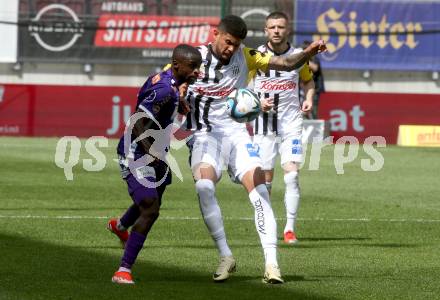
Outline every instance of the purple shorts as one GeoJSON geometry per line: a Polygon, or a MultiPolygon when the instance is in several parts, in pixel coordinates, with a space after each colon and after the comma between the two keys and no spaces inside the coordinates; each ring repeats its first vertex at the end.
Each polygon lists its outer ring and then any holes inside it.
{"type": "Polygon", "coordinates": [[[122,176],[126,182],[128,187],[128,192],[134,202],[138,205],[145,199],[158,198],[160,201],[166,186],[167,185],[171,184],[171,172],[167,165],[161,161],[153,165],[145,166],[135,170],[134,175],[123,162],[121,164],[121,156],[120,159],[120,164],[122,176]]]}

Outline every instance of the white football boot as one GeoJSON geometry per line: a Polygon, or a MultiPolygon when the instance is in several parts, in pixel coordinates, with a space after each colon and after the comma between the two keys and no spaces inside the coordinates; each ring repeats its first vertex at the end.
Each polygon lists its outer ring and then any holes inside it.
{"type": "Polygon", "coordinates": [[[279,267],[273,264],[268,264],[270,265],[266,265],[265,272],[263,278],[263,283],[274,284],[280,284],[284,283],[283,279],[282,279],[279,267]]]}
{"type": "Polygon", "coordinates": [[[220,258],[220,262],[218,267],[214,274],[213,275],[213,280],[216,282],[222,282],[229,278],[230,274],[236,271],[236,264],[235,260],[233,256],[225,256],[220,258]]]}

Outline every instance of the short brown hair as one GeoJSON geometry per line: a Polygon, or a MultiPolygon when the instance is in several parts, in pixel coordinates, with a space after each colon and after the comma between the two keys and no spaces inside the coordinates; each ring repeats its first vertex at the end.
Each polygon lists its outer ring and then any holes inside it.
{"type": "Polygon", "coordinates": [[[285,21],[289,21],[289,18],[284,12],[276,11],[271,13],[266,17],[266,21],[270,19],[282,19],[280,18],[287,20],[285,21]]]}
{"type": "Polygon", "coordinates": [[[243,19],[237,16],[233,15],[228,15],[223,18],[220,22],[218,26],[218,29],[232,35],[233,36],[242,40],[246,38],[247,32],[247,26],[243,19]]]}

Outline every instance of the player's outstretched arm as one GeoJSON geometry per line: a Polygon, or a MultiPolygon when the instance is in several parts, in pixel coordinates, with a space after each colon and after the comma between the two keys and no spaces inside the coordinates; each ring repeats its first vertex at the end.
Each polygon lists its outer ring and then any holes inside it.
{"type": "Polygon", "coordinates": [[[318,53],[322,52],[326,50],[325,42],[322,40],[318,40],[320,41],[315,41],[311,43],[308,47],[301,52],[293,54],[286,56],[271,56],[269,63],[269,69],[273,69],[283,71],[291,71],[296,69],[300,67],[305,63],[312,57],[318,53]]]}

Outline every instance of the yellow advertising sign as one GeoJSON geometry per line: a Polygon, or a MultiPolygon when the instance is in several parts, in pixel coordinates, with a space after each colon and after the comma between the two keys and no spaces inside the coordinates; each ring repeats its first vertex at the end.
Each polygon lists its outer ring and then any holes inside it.
{"type": "Polygon", "coordinates": [[[431,147],[440,147],[440,126],[434,126],[422,125],[424,126],[416,125],[400,125],[399,127],[398,140],[397,144],[401,146],[408,146],[431,147]]]}

